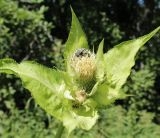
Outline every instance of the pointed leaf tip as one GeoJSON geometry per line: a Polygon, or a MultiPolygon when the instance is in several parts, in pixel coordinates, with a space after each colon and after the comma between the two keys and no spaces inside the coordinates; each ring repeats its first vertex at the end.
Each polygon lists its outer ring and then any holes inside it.
{"type": "Polygon", "coordinates": [[[104,74],[104,65],[105,65],[104,61],[103,48],[104,44],[104,40],[103,38],[101,42],[100,42],[96,56],[96,67],[97,65],[96,77],[99,81],[100,80],[103,78],[104,74]]]}
{"type": "Polygon", "coordinates": [[[72,15],[74,13],[75,14],[73,9],[71,5],[70,4],[70,8],[72,15]]]}

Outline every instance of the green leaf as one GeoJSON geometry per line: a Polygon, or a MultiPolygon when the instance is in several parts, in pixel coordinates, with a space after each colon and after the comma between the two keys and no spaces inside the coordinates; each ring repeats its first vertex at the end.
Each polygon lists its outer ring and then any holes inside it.
{"type": "Polygon", "coordinates": [[[70,59],[73,54],[77,49],[82,48],[88,48],[88,43],[84,32],[83,31],[78,19],[77,18],[73,10],[72,9],[71,7],[72,15],[72,20],[71,27],[68,39],[66,43],[66,45],[64,53],[64,57],[66,62],[67,70],[70,70],[70,66],[69,65],[70,59]]]}
{"type": "Polygon", "coordinates": [[[95,124],[97,118],[97,114],[87,117],[78,115],[73,111],[72,106],[72,99],[70,94],[70,90],[73,86],[71,82],[70,81],[70,77],[68,77],[67,73],[61,71],[57,71],[53,69],[48,68],[39,64],[35,62],[26,61],[22,62],[19,64],[13,60],[11,59],[1,59],[0,62],[0,72],[2,73],[6,73],[13,74],[17,76],[22,80],[24,87],[30,91],[37,104],[39,104],[41,108],[43,108],[46,112],[55,117],[63,122],[63,124],[68,130],[70,132],[77,127],[88,130],[89,129],[95,124]]]}
{"type": "Polygon", "coordinates": [[[159,27],[155,29],[155,30],[148,34],[138,38],[134,40],[127,41],[119,44],[109,51],[108,53],[104,54],[105,64],[106,69],[105,69],[107,77],[107,81],[108,81],[113,84],[116,85],[116,89],[122,88],[121,87],[126,81],[130,73],[132,67],[134,66],[135,62],[135,56],[139,49],[152,37],[160,30],[160,27],[159,27]]]}
{"type": "Polygon", "coordinates": [[[96,122],[97,118],[98,120],[98,115],[96,112],[95,115],[91,117],[79,116],[77,115],[73,112],[68,112],[68,115],[67,113],[65,114],[63,119],[64,125],[65,126],[68,128],[68,133],[72,133],[70,132],[73,131],[76,127],[81,128],[87,130],[91,129],[96,122]]]}
{"type": "Polygon", "coordinates": [[[65,104],[67,106],[68,99],[64,98],[64,94],[66,90],[67,86],[65,80],[69,81],[66,74],[63,72],[57,71],[43,66],[37,63],[33,62],[25,61],[19,64],[14,61],[15,60],[9,59],[2,59],[4,60],[0,60],[0,72],[8,73],[13,74],[21,78],[22,81],[25,88],[29,90],[37,103],[48,113],[56,117],[56,118],[61,119],[63,115],[63,110],[65,104]]]}
{"type": "Polygon", "coordinates": [[[99,46],[96,56],[96,68],[97,66],[96,76],[97,80],[102,80],[104,76],[104,68],[105,70],[104,61],[103,48],[104,42],[104,38],[99,45],[99,46]]]}
{"type": "Polygon", "coordinates": [[[97,107],[98,107],[109,105],[115,102],[115,100],[119,99],[123,99],[127,96],[120,90],[117,90],[116,88],[109,85],[108,83],[104,82],[104,83],[97,85],[96,92],[92,95],[93,101],[94,99],[97,103],[97,107]]]}

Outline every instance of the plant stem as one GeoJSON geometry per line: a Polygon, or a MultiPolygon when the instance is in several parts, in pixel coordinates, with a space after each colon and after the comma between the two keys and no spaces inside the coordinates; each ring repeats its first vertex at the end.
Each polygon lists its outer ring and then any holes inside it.
{"type": "Polygon", "coordinates": [[[55,138],[61,138],[64,128],[63,123],[60,123],[58,129],[57,133],[56,134],[55,138]]]}

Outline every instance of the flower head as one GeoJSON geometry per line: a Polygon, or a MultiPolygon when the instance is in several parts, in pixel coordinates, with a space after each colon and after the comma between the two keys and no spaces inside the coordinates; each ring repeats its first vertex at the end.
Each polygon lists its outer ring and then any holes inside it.
{"type": "Polygon", "coordinates": [[[96,70],[95,55],[95,54],[90,52],[89,50],[84,48],[79,48],[81,49],[76,50],[74,54],[72,56],[70,63],[71,66],[75,72],[75,73],[80,79],[85,80],[92,80],[94,78],[96,70]]]}

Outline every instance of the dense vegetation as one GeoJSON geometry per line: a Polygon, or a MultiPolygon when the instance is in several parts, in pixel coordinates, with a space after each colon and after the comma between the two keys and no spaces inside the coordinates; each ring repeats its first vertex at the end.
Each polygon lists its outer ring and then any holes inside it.
{"type": "MultiPolygon", "coordinates": [[[[152,1],[150,0],[120,0],[86,0],[88,1],[80,0],[73,1],[57,0],[13,0],[12,2],[9,0],[0,0],[0,58],[9,57],[13,58],[19,62],[23,60],[34,60],[45,65],[56,68],[57,67],[63,69],[62,55],[64,44],[69,33],[71,15],[69,5],[71,5],[79,18],[88,37],[90,47],[97,50],[97,46],[101,39],[105,38],[105,45],[104,52],[123,40],[131,39],[147,33],[157,27],[160,23],[160,2],[157,0],[152,1]]],[[[94,137],[111,138],[128,138],[132,137],[141,138],[150,138],[151,135],[155,138],[160,135],[160,97],[159,93],[160,87],[160,50],[159,46],[160,42],[159,38],[160,34],[159,34],[143,47],[141,53],[137,56],[136,65],[133,69],[130,77],[124,89],[128,94],[133,95],[124,100],[115,102],[117,106],[109,107],[101,112],[102,117],[98,121],[97,125],[89,132],[81,131],[78,130],[74,132],[73,137],[79,137],[90,138],[94,137]]],[[[57,123],[53,118],[48,115],[35,104],[29,93],[23,92],[28,90],[23,89],[20,80],[10,75],[0,75],[0,137],[5,138],[19,138],[23,136],[25,138],[48,138],[53,137],[57,127],[57,123]]]]}

